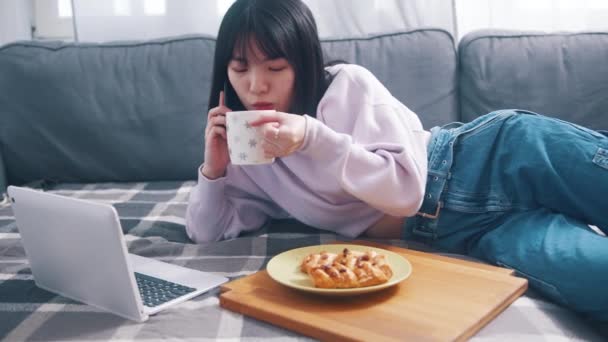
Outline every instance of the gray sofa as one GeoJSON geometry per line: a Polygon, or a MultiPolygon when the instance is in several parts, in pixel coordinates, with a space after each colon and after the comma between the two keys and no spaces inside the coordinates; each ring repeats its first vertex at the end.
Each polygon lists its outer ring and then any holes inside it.
{"type": "MultiPolygon", "coordinates": [[[[214,39],[198,35],[143,42],[125,42],[102,44],[73,44],[30,42],[19,42],[0,47],[0,184],[21,184],[43,179],[62,182],[148,181],[193,179],[203,156],[202,135],[205,122],[214,39]]],[[[608,55],[608,33],[553,34],[482,31],[467,35],[455,48],[453,39],[445,30],[423,29],[413,31],[363,38],[330,39],[323,42],[329,59],[339,58],[366,66],[383,82],[393,94],[418,114],[427,128],[454,121],[468,121],[492,110],[506,108],[523,108],[568,120],[596,129],[608,129],[608,97],[606,93],[608,69],[605,65],[608,55]]]]}
{"type": "MultiPolygon", "coordinates": [[[[193,35],[142,42],[119,42],[99,44],[48,42],[17,42],[0,47],[0,193],[9,184],[26,185],[68,195],[112,203],[117,208],[132,252],[236,278],[263,268],[270,257],[291,248],[343,238],[289,220],[272,222],[258,232],[232,240],[204,245],[191,245],[184,231],[183,220],[189,188],[193,187],[203,156],[203,136],[215,39],[193,35]]],[[[367,37],[326,39],[322,42],[328,59],[340,59],[363,65],[372,71],[398,99],[419,114],[426,128],[455,121],[467,121],[495,109],[522,108],[578,123],[600,131],[608,128],[608,32],[549,34],[531,32],[479,31],[467,35],[458,43],[444,30],[430,28],[367,37]]],[[[217,290],[200,297],[189,306],[198,308],[185,314],[176,309],[146,323],[148,328],[129,329],[129,323],[35,288],[9,204],[0,205],[0,273],[0,308],[16,302],[15,311],[0,311],[0,338],[89,339],[132,338],[246,338],[287,337],[297,340],[303,337],[246,317],[229,315],[217,306],[217,290]],[[105,331],[86,324],[104,322],[105,331]],[[68,323],[77,330],[67,333],[61,327],[68,323]],[[69,314],[74,310],[87,313],[77,317],[69,314]],[[60,305],[49,314],[49,303],[60,305]]],[[[575,315],[528,292],[475,336],[481,340],[540,339],[561,336],[591,340],[598,337],[575,315]]],[[[382,241],[407,247],[405,241],[382,241]]]]}

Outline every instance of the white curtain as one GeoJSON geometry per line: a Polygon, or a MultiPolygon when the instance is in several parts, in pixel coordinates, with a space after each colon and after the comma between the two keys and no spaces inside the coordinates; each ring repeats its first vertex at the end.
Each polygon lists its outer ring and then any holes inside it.
{"type": "MultiPolygon", "coordinates": [[[[608,30],[608,0],[304,0],[315,14],[321,37],[337,37],[362,35],[423,27],[438,27],[449,31],[458,39],[472,30],[484,28],[551,31],[608,30]]],[[[76,36],[79,41],[102,41],[147,39],[192,33],[216,35],[222,16],[234,0],[0,0],[0,44],[8,41],[30,38],[30,25],[36,27],[34,39],[51,39],[72,40],[76,36]]]]}
{"type": "Polygon", "coordinates": [[[17,40],[27,40],[31,39],[31,16],[32,10],[30,7],[31,2],[23,0],[0,0],[0,45],[17,40]]]}
{"type": "Polygon", "coordinates": [[[470,31],[485,28],[545,31],[551,32],[562,31],[608,30],[608,0],[487,0],[483,1],[475,0],[456,0],[457,34],[459,39],[470,31]]]}
{"type": "Polygon", "coordinates": [[[71,0],[31,0],[33,3],[33,11],[35,31],[34,36],[35,39],[61,40],[68,41],[72,41],[75,37],[72,6],[71,0]]]}
{"type": "Polygon", "coordinates": [[[453,0],[447,0],[309,0],[305,0],[311,9],[317,22],[320,36],[325,37],[356,36],[366,35],[372,33],[379,33],[424,27],[442,28],[449,32],[454,34],[453,0]]]}
{"type": "MultiPolygon", "coordinates": [[[[57,20],[57,11],[49,7],[53,4],[60,9],[67,2],[74,1],[73,13],[78,41],[101,41],[146,39],[192,33],[216,36],[222,16],[234,0],[32,0],[47,9],[47,14],[37,11],[36,18],[40,25],[39,36],[45,38],[55,36],[65,39],[65,27],[61,20],[57,20]],[[46,23],[55,22],[55,27],[46,23]]],[[[422,27],[439,27],[454,33],[453,0],[303,0],[308,4],[316,18],[320,35],[326,37],[355,36],[422,27]]]]}
{"type": "Polygon", "coordinates": [[[102,41],[146,39],[195,33],[213,35],[217,33],[220,21],[231,1],[220,0],[104,0],[74,0],[74,9],[77,34],[80,41],[102,41]]]}

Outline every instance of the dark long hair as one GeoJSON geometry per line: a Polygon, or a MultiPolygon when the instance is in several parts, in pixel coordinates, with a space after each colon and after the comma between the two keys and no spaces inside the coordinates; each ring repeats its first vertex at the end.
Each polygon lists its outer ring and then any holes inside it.
{"type": "Polygon", "coordinates": [[[209,109],[217,106],[221,89],[226,91],[227,105],[234,110],[244,109],[228,79],[227,69],[235,48],[244,55],[248,47],[250,37],[254,38],[260,50],[270,59],[285,58],[295,71],[294,96],[290,113],[316,115],[316,108],[328,85],[328,80],[324,71],[323,54],[315,20],[309,8],[300,0],[237,0],[227,11],[221,23],[216,42],[211,90],[209,98],[209,109]]]}

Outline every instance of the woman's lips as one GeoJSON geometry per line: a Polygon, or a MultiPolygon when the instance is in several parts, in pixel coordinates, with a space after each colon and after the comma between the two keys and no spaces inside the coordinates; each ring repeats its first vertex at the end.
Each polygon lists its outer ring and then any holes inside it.
{"type": "Polygon", "coordinates": [[[253,108],[255,108],[257,110],[272,110],[274,109],[274,105],[271,103],[255,103],[254,105],[253,103],[253,108]]]}

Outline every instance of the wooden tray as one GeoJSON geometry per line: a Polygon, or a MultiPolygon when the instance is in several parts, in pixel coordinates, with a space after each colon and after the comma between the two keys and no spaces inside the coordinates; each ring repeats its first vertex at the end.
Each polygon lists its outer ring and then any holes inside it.
{"type": "Polygon", "coordinates": [[[511,270],[396,247],[357,241],[351,243],[380,247],[404,255],[414,267],[410,277],[396,286],[374,293],[349,297],[329,297],[306,293],[286,287],[272,280],[264,270],[225,284],[221,287],[220,306],[321,340],[342,341],[403,341],[408,340],[423,341],[459,341],[468,339],[527,290],[527,280],[512,276],[511,270]]]}

